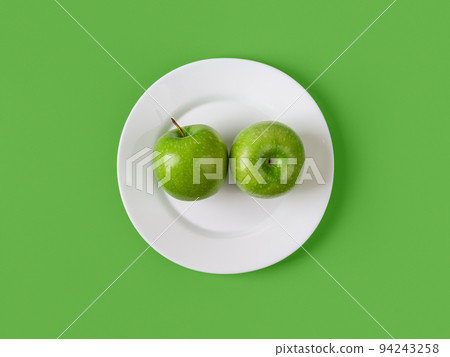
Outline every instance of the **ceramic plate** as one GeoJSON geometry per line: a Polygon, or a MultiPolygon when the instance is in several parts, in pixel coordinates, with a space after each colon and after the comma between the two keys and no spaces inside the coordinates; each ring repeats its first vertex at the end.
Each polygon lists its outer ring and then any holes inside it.
{"type": "Polygon", "coordinates": [[[158,252],[179,265],[198,271],[223,274],[246,272],[266,267],[279,261],[291,254],[310,237],[322,218],[331,194],[334,164],[331,137],[322,113],[310,95],[294,80],[284,73],[268,65],[248,60],[223,58],[204,60],[185,65],[163,76],[144,93],[132,110],[123,129],[118,152],[118,177],[120,193],[127,212],[133,224],[142,237],[158,252]],[[167,195],[157,184],[152,172],[153,159],[151,150],[161,134],[173,128],[167,111],[182,125],[203,123],[209,125],[221,133],[228,147],[240,130],[254,123],[277,118],[295,130],[302,139],[307,159],[297,184],[294,189],[284,196],[273,199],[254,199],[242,192],[231,182],[227,182],[215,196],[194,203],[179,201],[167,195]],[[290,106],[297,97],[301,97],[294,105],[290,106]]]}

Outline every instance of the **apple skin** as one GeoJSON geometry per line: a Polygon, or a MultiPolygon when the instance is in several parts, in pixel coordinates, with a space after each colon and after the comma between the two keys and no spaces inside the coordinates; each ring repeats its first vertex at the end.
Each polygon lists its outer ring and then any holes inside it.
{"type": "Polygon", "coordinates": [[[213,195],[220,189],[224,182],[227,175],[228,163],[228,150],[219,133],[214,129],[206,125],[199,124],[186,126],[182,128],[187,135],[183,137],[179,129],[173,129],[161,136],[158,140],[154,148],[154,152],[160,152],[161,154],[158,158],[168,155],[172,158],[154,170],[156,178],[160,182],[165,178],[167,166],[171,171],[171,179],[162,186],[165,191],[174,198],[185,201],[201,200],[213,195]],[[200,166],[200,184],[193,184],[193,158],[218,158],[222,160],[223,170],[221,179],[207,179],[203,173],[215,173],[217,168],[214,164],[204,164],[200,166]]]}
{"type": "Polygon", "coordinates": [[[298,135],[288,126],[279,122],[263,121],[252,125],[242,130],[236,137],[232,145],[230,156],[231,160],[235,160],[235,164],[231,165],[231,171],[239,188],[246,193],[252,196],[260,198],[273,198],[285,194],[294,187],[299,174],[305,159],[305,155],[303,145],[298,135]],[[269,158],[296,158],[298,163],[287,165],[287,179],[285,183],[281,183],[281,166],[270,163],[269,158]],[[260,157],[266,159],[258,171],[267,184],[257,182],[241,158],[248,158],[254,166],[260,157]],[[244,181],[248,174],[251,179],[247,184],[244,181]]]}

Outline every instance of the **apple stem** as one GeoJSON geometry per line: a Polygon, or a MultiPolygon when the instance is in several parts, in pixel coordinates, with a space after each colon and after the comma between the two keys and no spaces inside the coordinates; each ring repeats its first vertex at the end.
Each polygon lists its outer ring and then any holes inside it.
{"type": "Polygon", "coordinates": [[[178,128],[184,138],[186,135],[183,130],[175,120],[174,118],[171,118],[171,120],[176,127],[178,128]]]}

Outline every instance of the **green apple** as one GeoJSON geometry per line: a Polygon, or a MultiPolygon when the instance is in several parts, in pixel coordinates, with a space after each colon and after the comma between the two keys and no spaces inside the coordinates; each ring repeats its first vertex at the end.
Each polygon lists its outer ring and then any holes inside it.
{"type": "Polygon", "coordinates": [[[231,171],[239,188],[250,195],[261,198],[271,198],[284,194],[293,188],[295,184],[305,159],[304,148],[298,135],[289,127],[279,122],[263,121],[252,125],[242,130],[235,139],[231,148],[231,171]]]}
{"type": "Polygon", "coordinates": [[[162,165],[155,165],[155,175],[159,183],[168,194],[180,200],[189,201],[204,199],[213,195],[220,189],[226,179],[228,164],[228,150],[220,134],[212,128],[206,125],[190,125],[182,128],[172,119],[177,128],[166,133],[159,138],[154,148],[154,152],[158,154],[157,160],[161,158],[162,165]]]}

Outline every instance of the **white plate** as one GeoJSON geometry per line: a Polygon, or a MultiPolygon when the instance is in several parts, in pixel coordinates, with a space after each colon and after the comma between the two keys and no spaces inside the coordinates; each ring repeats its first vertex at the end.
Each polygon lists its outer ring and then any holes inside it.
{"type": "Polygon", "coordinates": [[[266,267],[279,261],[291,254],[300,247],[251,197],[240,191],[236,185],[227,182],[215,196],[194,203],[178,201],[169,196],[154,183],[153,194],[148,193],[145,185],[146,179],[142,178],[143,190],[137,189],[139,177],[146,174],[145,158],[150,154],[144,152],[140,158],[136,159],[128,172],[131,186],[127,185],[127,160],[146,147],[151,149],[160,135],[172,127],[169,117],[160,104],[179,121],[180,125],[204,123],[220,131],[229,149],[236,134],[242,129],[255,122],[274,119],[288,107],[303,92],[302,98],[278,119],[294,129],[300,136],[304,144],[306,157],[313,159],[325,183],[320,185],[312,169],[308,170],[311,180],[306,180],[284,196],[274,199],[257,199],[300,244],[304,243],[314,231],[323,216],[331,193],[334,167],[332,143],[326,123],[320,110],[310,95],[293,79],[279,70],[261,63],[247,60],[223,58],[199,61],[185,65],[169,73],[154,83],[138,101],[129,115],[121,136],[118,154],[118,177],[120,193],[127,212],[133,224],[142,237],[159,253],[176,263],[194,270],[213,273],[241,273],[266,267]],[[186,209],[186,213],[174,223],[172,222],[186,209]],[[139,175],[137,166],[144,167],[143,173],[139,175]],[[156,99],[160,105],[156,104],[152,97],[156,99]]]}

